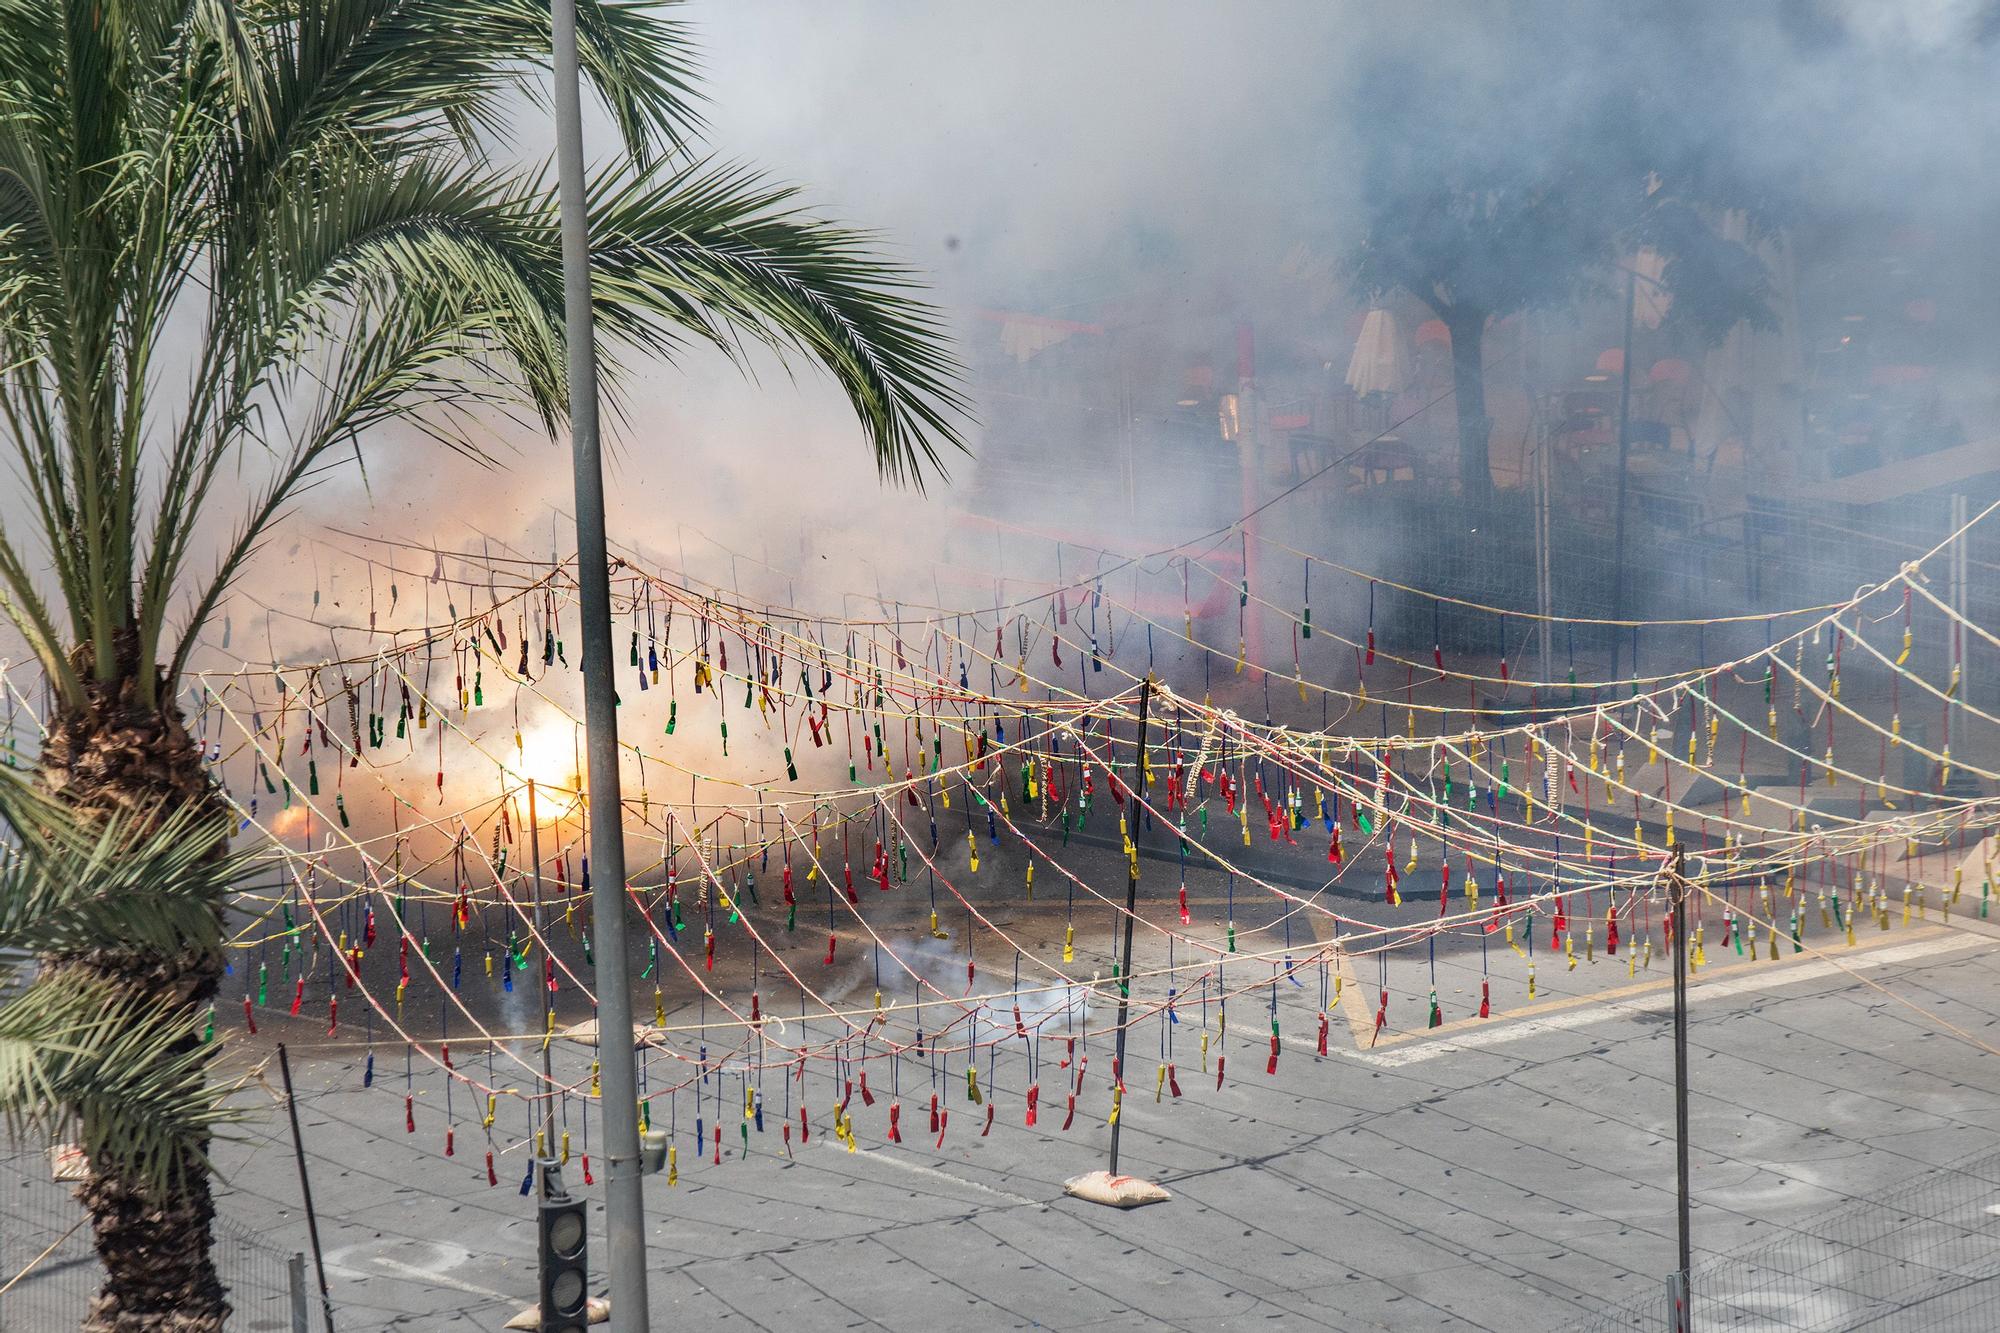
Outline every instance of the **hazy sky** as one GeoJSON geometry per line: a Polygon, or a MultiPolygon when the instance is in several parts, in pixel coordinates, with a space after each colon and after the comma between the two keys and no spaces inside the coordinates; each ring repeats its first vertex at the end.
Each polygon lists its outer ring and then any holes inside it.
{"type": "MultiPolygon", "coordinates": [[[[1655,14],[1629,33],[1599,5],[1542,4],[1527,11],[1475,5],[1072,3],[1032,0],[1005,6],[695,2],[684,7],[705,51],[709,148],[799,184],[832,217],[881,231],[888,251],[931,276],[951,324],[965,331],[979,306],[1001,304],[1059,314],[1137,287],[1171,294],[1271,266],[1301,236],[1335,251],[1352,213],[1344,100],[1365,70],[1414,53],[1436,74],[1421,95],[1464,102],[1439,111],[1497,118],[1499,143],[1591,130],[1576,110],[1665,42],[1719,43],[1755,71],[1736,103],[1706,98],[1686,109],[1747,159],[1779,171],[1831,142],[1842,150],[1814,158],[1823,191],[1881,210],[1973,220],[1992,198],[1987,143],[1998,142],[1985,6],[1956,1],[1703,9],[1700,20],[1655,14]]],[[[692,352],[682,364],[630,367],[632,418],[620,435],[612,489],[613,535],[675,559],[690,524],[776,558],[805,539],[851,584],[864,557],[882,565],[916,553],[953,511],[949,487],[923,501],[880,494],[858,430],[825,378],[805,370],[796,381],[766,360],[753,383],[711,354],[692,352]]],[[[473,528],[548,551],[552,510],[566,505],[571,483],[564,449],[495,423],[506,470],[490,473],[392,431],[368,442],[370,491],[350,472],[305,498],[256,575],[260,589],[310,596],[310,552],[293,544],[329,521],[454,543],[473,528]]],[[[542,127],[522,123],[516,149],[532,159],[547,150],[542,127]]],[[[599,119],[592,146],[609,146],[599,119]]]]}

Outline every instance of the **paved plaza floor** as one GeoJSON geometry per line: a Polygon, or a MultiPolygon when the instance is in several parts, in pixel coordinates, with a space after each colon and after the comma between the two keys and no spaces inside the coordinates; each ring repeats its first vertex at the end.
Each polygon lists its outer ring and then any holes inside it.
{"type": "MultiPolygon", "coordinates": [[[[1266,1074],[1270,1019],[1262,1001],[1232,1011],[1224,1083],[1202,1073],[1192,1014],[1175,1035],[1180,1099],[1154,1097],[1158,1035],[1136,1030],[1123,1137],[1124,1168],[1166,1184],[1171,1202],[1123,1214],[1062,1196],[1064,1179],[1105,1164],[1108,1050],[1095,1049],[1073,1127],[1062,1131],[1065,1077],[1045,1043],[1039,1125],[1024,1127],[1025,1055],[980,1071],[996,1117],[989,1135],[955,1064],[941,1084],[950,1115],[940,1147],[927,1130],[930,1074],[911,1060],[902,1075],[904,1144],[890,1146],[878,1063],[875,1106],[852,1102],[856,1152],[829,1133],[836,1086],[816,1068],[802,1088],[814,1135],[782,1146],[780,1079],[765,1087],[767,1123],[742,1152],[740,1085],[718,1074],[726,1113],[721,1165],[693,1147],[691,1098],[674,1107],[680,1179],[646,1181],[655,1328],[834,1329],[1163,1328],[1554,1329],[1657,1287],[1674,1262],[1672,1051],[1664,958],[1643,969],[1601,958],[1572,972],[1550,957],[1533,1001],[1512,977],[1489,1019],[1475,1018],[1480,962],[1462,954],[1438,962],[1445,1026],[1427,1031],[1416,1013],[1425,977],[1397,975],[1391,1029],[1373,1035],[1373,977],[1350,983],[1321,1058],[1314,987],[1278,987],[1284,1046],[1276,1075],[1266,1074]]],[[[1862,935],[1857,945],[1750,962],[1716,947],[1691,992],[1694,1230],[1697,1258],[1746,1251],[1798,1221],[1992,1146],[2000,1117],[2000,1061],[1973,1042],[2000,1048],[2000,931],[1983,922],[1931,922],[1862,935]]],[[[374,1088],[363,1089],[359,1053],[319,1053],[298,1063],[300,1108],[334,1300],[344,1329],[493,1329],[534,1295],[534,1230],[518,1127],[510,1125],[489,1187],[480,1106],[455,1093],[456,1155],[444,1158],[440,1081],[419,1080],[416,1134],[406,1133],[399,1047],[380,1047],[374,1088]]],[[[296,1174],[283,1115],[263,1114],[219,1150],[224,1212],[287,1250],[306,1247],[296,1174]]],[[[234,1057],[275,1084],[275,1067],[247,1048],[234,1057]]],[[[243,1094],[275,1110],[262,1081],[243,1094]]],[[[585,1057],[557,1042],[566,1069],[585,1057]]]]}

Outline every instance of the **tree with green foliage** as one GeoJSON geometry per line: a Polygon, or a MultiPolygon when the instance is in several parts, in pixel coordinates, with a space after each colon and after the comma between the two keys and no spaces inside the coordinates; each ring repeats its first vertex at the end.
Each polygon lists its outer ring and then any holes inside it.
{"type": "MultiPolygon", "coordinates": [[[[103,828],[151,828],[160,809],[221,810],[176,699],[203,628],[288,505],[383,423],[413,423],[445,446],[481,458],[493,413],[517,413],[559,434],[566,401],[559,209],[548,173],[503,160],[510,112],[543,104],[551,41],[549,10],[535,0],[0,0],[0,424],[29,505],[25,530],[0,533],[0,608],[33,648],[54,700],[37,776],[47,791],[103,828]],[[223,531],[239,516],[214,568],[194,568],[197,533],[223,531]]],[[[656,3],[579,0],[581,63],[619,134],[617,161],[592,179],[589,201],[598,342],[614,394],[619,365],[705,343],[735,357],[754,344],[825,367],[847,394],[885,479],[918,482],[958,445],[957,364],[912,275],[879,259],[868,237],[804,213],[792,191],[690,155],[696,117],[688,36],[656,3]]],[[[213,1208],[200,1133],[172,1148],[165,1191],[129,1157],[97,1155],[82,1191],[106,1273],[90,1329],[214,1331],[228,1309],[207,1251],[213,1208]]],[[[163,1079],[201,1061],[186,1032],[218,991],[218,951],[134,934],[50,946],[50,984],[113,989],[182,1036],[159,1050],[163,1079]]],[[[104,1103],[45,1093],[80,1117],[85,1143],[110,1142],[104,1103]]],[[[201,902],[219,921],[225,899],[219,884],[201,902]]]]}
{"type": "Polygon", "coordinates": [[[1715,224],[1725,211],[1740,214],[1754,243],[1783,216],[1783,183],[1736,160],[1732,141],[1748,133],[1756,80],[1768,76],[1732,61],[1721,15],[1713,37],[1691,23],[1598,7],[1553,6],[1545,10],[1496,9],[1444,30],[1425,29],[1416,51],[1382,56],[1349,90],[1344,103],[1358,154],[1354,185],[1362,234],[1348,256],[1353,285],[1367,298],[1402,289],[1426,304],[1450,332],[1461,495],[1482,509],[1492,493],[1483,363],[1485,333],[1492,323],[1520,312],[1568,306],[1626,287],[1618,264],[1644,246],[1666,261],[1660,284],[1673,299],[1671,318],[1713,343],[1741,321],[1770,326],[1771,273],[1749,245],[1725,237],[1715,224]]]}

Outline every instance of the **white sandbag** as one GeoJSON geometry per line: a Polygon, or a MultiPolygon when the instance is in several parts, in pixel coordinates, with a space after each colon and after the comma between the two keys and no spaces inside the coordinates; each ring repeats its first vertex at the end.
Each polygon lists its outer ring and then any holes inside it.
{"type": "Polygon", "coordinates": [[[1155,1183],[1127,1175],[1113,1175],[1107,1171],[1098,1170],[1067,1180],[1064,1186],[1065,1193],[1085,1200],[1119,1208],[1132,1208],[1171,1199],[1170,1193],[1155,1183]]]}
{"type": "MultiPolygon", "coordinates": [[[[535,1330],[542,1328],[539,1304],[529,1306],[511,1318],[502,1326],[506,1329],[535,1330]]],[[[605,1323],[609,1321],[610,1304],[606,1298],[588,1297],[586,1307],[588,1324],[605,1323]]]]}

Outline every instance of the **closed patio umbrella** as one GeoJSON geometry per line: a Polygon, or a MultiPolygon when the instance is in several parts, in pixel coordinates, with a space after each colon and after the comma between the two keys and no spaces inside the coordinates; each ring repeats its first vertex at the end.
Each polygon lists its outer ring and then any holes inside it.
{"type": "Polygon", "coordinates": [[[1393,394],[1402,390],[1408,377],[1408,368],[1400,336],[1393,315],[1386,310],[1378,308],[1369,311],[1364,321],[1345,378],[1348,385],[1358,396],[1376,393],[1393,394]]]}

